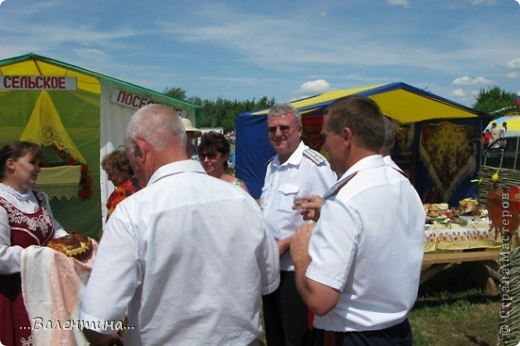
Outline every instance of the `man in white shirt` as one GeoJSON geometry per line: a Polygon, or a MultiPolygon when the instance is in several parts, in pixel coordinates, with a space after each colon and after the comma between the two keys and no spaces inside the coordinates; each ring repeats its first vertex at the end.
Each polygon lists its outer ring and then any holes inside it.
{"type": "Polygon", "coordinates": [[[323,133],[326,137],[324,146],[329,155],[330,166],[341,177],[333,188],[324,196],[320,217],[313,230],[313,225],[304,225],[291,241],[291,253],[294,263],[298,290],[311,311],[315,312],[313,345],[323,345],[326,340],[332,340],[331,345],[412,345],[412,332],[406,316],[416,300],[422,263],[425,214],[421,201],[414,188],[405,176],[385,163],[379,153],[384,141],[384,126],[383,117],[377,104],[367,97],[349,96],[335,101],[328,107],[324,120],[323,133]]]}
{"type": "Polygon", "coordinates": [[[324,157],[304,144],[301,139],[303,129],[301,115],[295,108],[288,104],[277,104],[270,109],[267,119],[267,129],[270,142],[277,154],[268,165],[261,196],[261,205],[265,221],[268,229],[274,236],[277,241],[281,259],[280,267],[281,271],[281,281],[279,289],[263,298],[263,306],[267,345],[305,346],[309,340],[308,325],[308,310],[297,292],[294,277],[294,268],[288,251],[291,238],[297,229],[305,223],[298,210],[293,209],[294,196],[321,195],[336,182],[337,178],[324,157]]]}
{"type": "MultiPolygon", "coordinates": [[[[507,122],[503,122],[502,125],[499,130],[498,138],[504,138],[506,137],[507,129],[507,122]]],[[[504,139],[505,140],[500,140],[499,143],[500,148],[505,148],[506,146],[507,141],[504,139]]]]}
{"type": "MultiPolygon", "coordinates": [[[[193,140],[202,136],[202,131],[199,129],[194,127],[190,120],[186,118],[181,118],[185,129],[187,138],[186,143],[186,151],[188,158],[193,158],[194,156],[194,147],[193,140]]],[[[196,157],[196,152],[195,155],[196,157]]]]}
{"type": "Polygon", "coordinates": [[[131,119],[126,132],[126,150],[137,177],[147,186],[123,201],[108,220],[98,251],[95,264],[82,297],[80,312],[81,322],[89,328],[84,332],[91,343],[107,343],[121,319],[127,314],[128,326],[125,332],[125,345],[247,345],[255,343],[261,331],[260,311],[261,295],[271,293],[279,285],[279,260],[275,240],[265,228],[260,210],[254,200],[240,188],[207,175],[198,161],[188,159],[186,152],[186,136],[184,127],[175,110],[163,105],[153,104],[139,109],[131,119]]]}
{"type": "Polygon", "coordinates": [[[492,142],[491,148],[495,149],[500,147],[500,143],[497,141],[496,140],[500,138],[499,131],[499,130],[497,127],[497,123],[495,122],[494,121],[491,125],[490,131],[491,135],[491,144],[492,142]]]}

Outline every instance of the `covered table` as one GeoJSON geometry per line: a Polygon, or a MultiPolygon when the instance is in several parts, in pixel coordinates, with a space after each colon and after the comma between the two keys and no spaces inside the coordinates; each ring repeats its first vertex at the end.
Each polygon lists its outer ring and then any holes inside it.
{"type": "Polygon", "coordinates": [[[423,269],[420,282],[424,282],[452,263],[483,261],[493,269],[498,269],[498,260],[503,247],[503,242],[500,235],[496,236],[494,230],[490,230],[490,223],[488,218],[476,218],[472,220],[468,220],[467,224],[463,225],[451,222],[428,224],[425,227],[423,269]]]}
{"type": "Polygon", "coordinates": [[[427,224],[425,228],[425,240],[424,249],[425,253],[435,252],[441,250],[463,250],[481,248],[499,248],[503,244],[500,236],[496,237],[495,231],[490,231],[490,224],[488,218],[478,218],[476,217],[472,220],[467,220],[467,224],[463,225],[451,222],[447,223],[441,223],[427,224]]]}

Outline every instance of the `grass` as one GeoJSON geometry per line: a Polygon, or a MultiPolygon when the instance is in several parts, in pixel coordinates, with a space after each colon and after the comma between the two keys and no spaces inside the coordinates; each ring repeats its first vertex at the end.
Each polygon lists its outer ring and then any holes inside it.
{"type": "MultiPolygon", "coordinates": [[[[453,264],[426,282],[421,285],[416,303],[408,317],[413,330],[414,346],[493,346],[497,345],[498,336],[500,305],[500,295],[486,293],[486,288],[488,277],[486,268],[481,262],[471,263],[453,264]]],[[[265,334],[260,336],[261,345],[265,345],[265,334]]]]}
{"type": "Polygon", "coordinates": [[[414,345],[420,346],[451,345],[496,345],[498,336],[498,320],[500,304],[498,296],[487,296],[484,292],[477,290],[471,290],[456,294],[444,292],[435,296],[425,297],[420,297],[409,316],[414,336],[414,345]]]}
{"type": "Polygon", "coordinates": [[[420,288],[419,295],[415,305],[409,316],[414,336],[414,345],[421,346],[448,345],[452,346],[463,345],[472,345],[489,346],[497,344],[498,336],[500,305],[500,296],[486,293],[487,276],[486,268],[480,263],[465,263],[458,265],[453,265],[441,272],[425,283],[420,288]]]}

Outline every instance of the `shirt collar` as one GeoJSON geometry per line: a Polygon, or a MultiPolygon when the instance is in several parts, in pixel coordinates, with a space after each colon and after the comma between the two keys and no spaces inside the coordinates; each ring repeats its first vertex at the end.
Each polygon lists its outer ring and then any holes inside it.
{"type": "Polygon", "coordinates": [[[349,176],[362,170],[378,167],[383,166],[387,166],[381,155],[375,154],[376,155],[371,155],[364,158],[358,161],[345,172],[339,180],[341,180],[349,176]]]}
{"type": "Polygon", "coordinates": [[[177,174],[185,172],[193,172],[198,173],[207,174],[199,161],[195,160],[188,159],[167,164],[162,166],[155,171],[147,184],[150,185],[163,178],[170,175],[177,174]]]}
{"type": "Polygon", "coordinates": [[[5,183],[0,183],[0,191],[3,191],[13,196],[17,199],[21,201],[25,201],[30,199],[32,195],[32,190],[30,190],[25,193],[21,193],[17,191],[8,185],[4,184],[5,183]]]}
{"type": "Polygon", "coordinates": [[[324,198],[327,198],[335,194],[344,186],[359,172],[363,170],[377,167],[386,166],[386,164],[381,155],[376,154],[364,158],[355,163],[352,167],[346,171],[330,189],[325,193],[324,198]]]}
{"type": "Polygon", "coordinates": [[[301,141],[296,149],[291,155],[287,161],[282,164],[280,164],[279,157],[280,156],[276,155],[274,161],[273,159],[273,164],[277,166],[284,165],[299,165],[301,162],[303,158],[303,151],[308,148],[303,142],[304,141],[301,141]]]}

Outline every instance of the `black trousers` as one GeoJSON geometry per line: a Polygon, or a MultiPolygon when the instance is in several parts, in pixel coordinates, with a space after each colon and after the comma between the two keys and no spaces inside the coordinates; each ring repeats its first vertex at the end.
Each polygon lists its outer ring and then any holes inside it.
{"type": "Polygon", "coordinates": [[[295,281],[294,272],[281,271],[280,276],[281,281],[278,289],[272,293],[263,297],[263,312],[267,346],[305,346],[310,345],[310,332],[308,324],[308,309],[297,291],[295,281]]]}
{"type": "Polygon", "coordinates": [[[312,334],[312,346],[409,346],[413,345],[412,340],[412,331],[407,318],[402,322],[395,326],[380,330],[360,332],[332,332],[319,329],[314,329],[312,334]]]}

